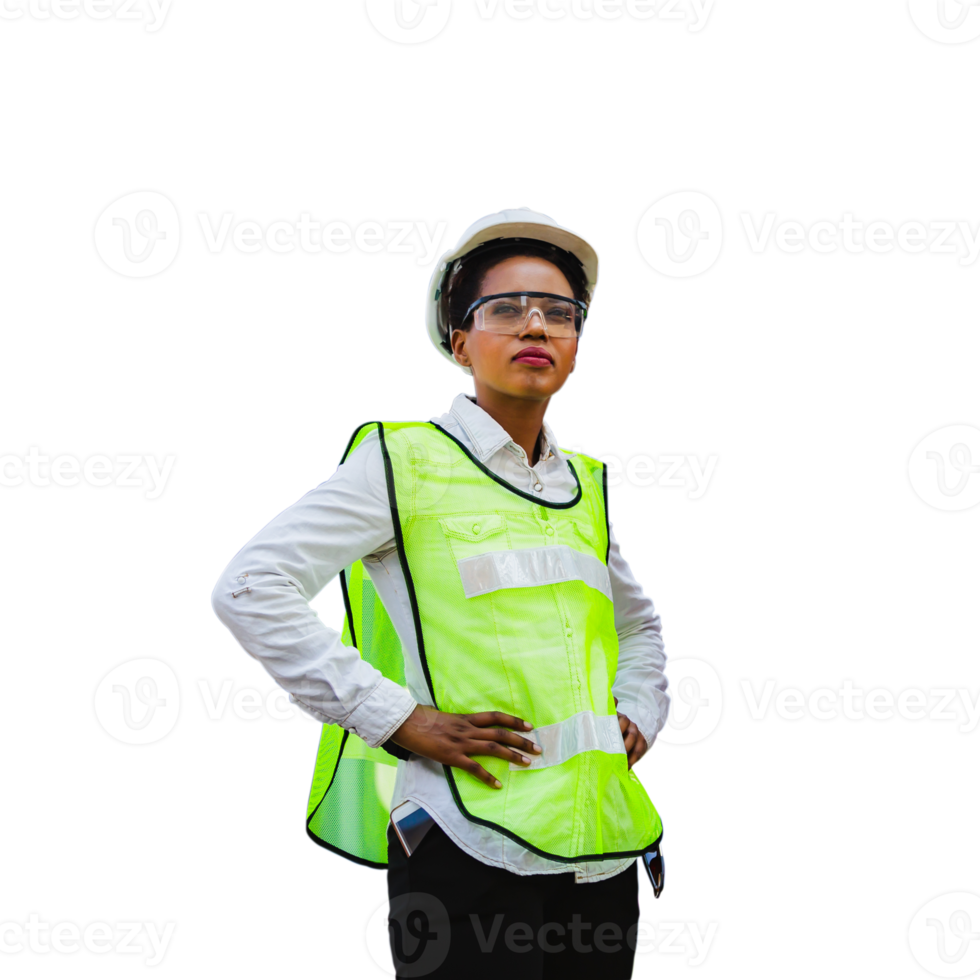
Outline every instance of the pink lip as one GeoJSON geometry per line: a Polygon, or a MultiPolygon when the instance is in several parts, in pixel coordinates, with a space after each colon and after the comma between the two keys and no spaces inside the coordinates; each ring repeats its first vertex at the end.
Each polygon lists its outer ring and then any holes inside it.
{"type": "Polygon", "coordinates": [[[547,350],[537,347],[529,347],[521,350],[513,359],[516,362],[522,363],[532,366],[542,366],[553,365],[554,361],[552,356],[547,350]]]}

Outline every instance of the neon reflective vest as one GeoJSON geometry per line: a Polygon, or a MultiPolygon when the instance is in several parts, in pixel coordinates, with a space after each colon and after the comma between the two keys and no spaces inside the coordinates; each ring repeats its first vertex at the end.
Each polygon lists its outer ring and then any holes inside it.
{"type": "MultiPolygon", "coordinates": [[[[497,830],[540,856],[568,862],[637,855],[661,839],[661,820],[636,774],[629,770],[612,694],[619,652],[607,559],[609,547],[604,464],[577,453],[568,459],[579,490],[567,503],[548,503],[514,488],[487,469],[445,430],[433,423],[384,423],[360,426],[349,443],[344,459],[370,431],[377,430],[384,461],[395,538],[410,597],[419,654],[432,705],[456,714],[498,710],[531,720],[536,728],[527,735],[544,748],[528,768],[488,755],[477,759],[503,786],[497,790],[458,768],[443,767],[456,804],[467,819],[497,830]]],[[[354,860],[377,867],[387,866],[386,832],[397,760],[332,724],[323,728],[308,808],[307,829],[313,840],[354,860]]],[[[340,575],[347,613],[342,638],[394,682],[405,684],[401,642],[359,561],[340,575]]]]}

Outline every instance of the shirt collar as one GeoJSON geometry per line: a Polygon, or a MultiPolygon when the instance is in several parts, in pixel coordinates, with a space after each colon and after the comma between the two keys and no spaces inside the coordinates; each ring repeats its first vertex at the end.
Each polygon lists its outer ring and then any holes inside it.
{"type": "MultiPolygon", "coordinates": [[[[449,413],[467,434],[474,454],[484,464],[498,451],[509,444],[516,445],[507,431],[486,412],[478,406],[471,396],[461,393],[454,400],[449,413]]],[[[558,446],[551,428],[546,421],[542,424],[543,438],[541,460],[546,459],[551,454],[565,460],[567,456],[558,446]]]]}

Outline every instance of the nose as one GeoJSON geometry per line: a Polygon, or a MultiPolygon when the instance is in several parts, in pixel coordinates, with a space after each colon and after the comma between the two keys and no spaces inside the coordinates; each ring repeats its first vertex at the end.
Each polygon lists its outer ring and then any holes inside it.
{"type": "Polygon", "coordinates": [[[531,311],[521,333],[522,336],[527,335],[548,337],[547,328],[542,314],[536,307],[531,311]]]}

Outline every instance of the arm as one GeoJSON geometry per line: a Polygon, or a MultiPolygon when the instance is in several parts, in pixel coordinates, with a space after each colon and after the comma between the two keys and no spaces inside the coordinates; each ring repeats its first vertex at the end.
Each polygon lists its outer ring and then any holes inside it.
{"type": "Polygon", "coordinates": [[[657,734],[666,722],[670,701],[664,669],[666,660],[661,632],[661,621],[652,601],[643,591],[620,552],[619,546],[610,527],[610,546],[608,566],[613,593],[616,627],[619,640],[619,659],[613,689],[631,767],[652,746],[657,734]]]}
{"type": "Polygon", "coordinates": [[[343,645],[339,632],[324,625],[308,603],[345,567],[391,542],[393,533],[386,492],[382,457],[376,435],[370,434],[326,482],[315,488],[269,523],[232,559],[211,594],[214,611],[248,653],[260,662],[299,707],[321,722],[334,723],[357,733],[369,746],[379,746],[411,715],[417,705],[409,693],[359,656],[357,649],[343,645]]]}

